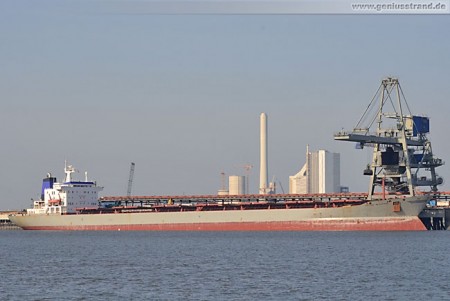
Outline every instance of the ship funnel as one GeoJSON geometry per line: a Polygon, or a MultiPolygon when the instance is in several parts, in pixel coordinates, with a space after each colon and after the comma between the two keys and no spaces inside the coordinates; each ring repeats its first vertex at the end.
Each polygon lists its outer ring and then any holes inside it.
{"type": "Polygon", "coordinates": [[[46,178],[43,179],[41,193],[41,200],[44,200],[45,190],[47,189],[51,189],[53,188],[53,184],[56,183],[56,178],[51,176],[51,175],[52,174],[48,173],[46,178]]]}

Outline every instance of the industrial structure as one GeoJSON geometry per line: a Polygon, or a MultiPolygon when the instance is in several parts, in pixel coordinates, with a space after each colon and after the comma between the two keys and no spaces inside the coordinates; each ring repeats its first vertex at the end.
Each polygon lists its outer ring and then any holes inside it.
{"type": "Polygon", "coordinates": [[[267,125],[267,116],[265,113],[261,113],[260,118],[260,177],[259,194],[266,194],[269,192],[268,179],[268,144],[267,138],[268,140],[267,125]]]}
{"type": "MultiPolygon", "coordinates": [[[[260,185],[258,194],[240,194],[246,184],[239,177],[233,178],[233,184],[228,187],[236,190],[237,195],[215,195],[115,196],[98,198],[98,192],[104,188],[91,181],[74,181],[70,175],[76,170],[71,166],[65,166],[66,176],[64,182],[58,182],[50,174],[43,180],[41,200],[34,201],[33,207],[23,212],[10,215],[10,220],[25,230],[97,230],[212,231],[288,231],[397,230],[421,230],[447,228],[448,220],[443,217],[434,217],[435,211],[419,216],[426,206],[437,200],[448,203],[449,193],[439,194],[436,187],[443,182],[434,169],[444,163],[431,152],[431,144],[427,137],[429,130],[429,118],[404,113],[403,109],[408,107],[397,79],[387,77],[382,82],[377,94],[380,100],[378,104],[373,100],[358,124],[351,132],[341,132],[335,135],[335,140],[356,142],[361,146],[373,147],[372,161],[363,173],[370,176],[369,193],[326,193],[274,194],[275,186],[268,184],[267,135],[267,116],[263,112],[260,117],[260,160],[260,185]],[[375,116],[367,117],[371,107],[375,109],[375,116]],[[426,186],[430,187],[428,191],[418,189],[426,186]],[[368,125],[363,127],[363,120],[368,120],[368,125]],[[393,111],[386,110],[389,105],[393,106],[393,111]]],[[[327,185],[336,189],[339,185],[328,181],[326,169],[330,169],[330,175],[336,176],[339,172],[339,156],[325,151],[311,153],[308,149],[306,167],[299,173],[299,185],[304,184],[305,189],[327,189],[327,185]],[[322,176],[313,175],[313,169],[322,172],[322,176]]]]}
{"type": "Polygon", "coordinates": [[[17,214],[20,212],[14,211],[0,211],[0,230],[17,230],[22,229],[11,222],[11,220],[9,219],[9,215],[13,214],[17,214]]]}
{"type": "Polygon", "coordinates": [[[276,193],[275,182],[268,183],[268,135],[267,122],[268,118],[266,113],[261,113],[260,118],[260,177],[259,194],[265,195],[266,194],[272,194],[276,193]]]}
{"type": "Polygon", "coordinates": [[[289,193],[294,194],[326,193],[336,193],[341,192],[340,179],[340,153],[332,153],[325,150],[321,150],[313,152],[309,152],[309,146],[307,146],[306,157],[306,162],[299,172],[295,175],[289,177],[289,193]]]}
{"type": "Polygon", "coordinates": [[[221,177],[221,187],[218,191],[218,195],[228,195],[229,193],[228,189],[226,189],[226,175],[224,171],[223,171],[220,173],[221,177]]]}
{"type": "Polygon", "coordinates": [[[231,175],[233,176],[229,176],[229,195],[240,195],[247,194],[245,176],[231,175]]]}
{"type": "Polygon", "coordinates": [[[437,186],[443,183],[443,178],[438,176],[435,169],[444,164],[442,160],[434,156],[430,142],[427,136],[429,132],[429,118],[412,114],[407,103],[400,85],[398,79],[389,77],[383,80],[378,90],[369,105],[352,132],[342,131],[335,135],[335,140],[356,142],[362,150],[364,146],[373,147],[372,162],[367,165],[364,174],[370,176],[369,192],[368,199],[373,199],[376,191],[383,193],[400,193],[415,197],[417,188],[428,186],[432,192],[437,192],[437,186]],[[405,114],[404,109],[410,111],[405,114]]]}
{"type": "Polygon", "coordinates": [[[135,164],[133,161],[130,166],[129,179],[127,189],[127,196],[131,196],[132,187],[133,183],[134,174],[135,164]]]}

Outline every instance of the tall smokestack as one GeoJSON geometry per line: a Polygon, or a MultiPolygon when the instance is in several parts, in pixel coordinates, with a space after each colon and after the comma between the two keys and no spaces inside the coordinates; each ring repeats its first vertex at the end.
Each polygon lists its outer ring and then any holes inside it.
{"type": "Polygon", "coordinates": [[[267,147],[267,116],[265,113],[261,113],[260,118],[260,181],[259,194],[268,194],[268,179],[267,181],[268,174],[268,170],[267,147]]]}

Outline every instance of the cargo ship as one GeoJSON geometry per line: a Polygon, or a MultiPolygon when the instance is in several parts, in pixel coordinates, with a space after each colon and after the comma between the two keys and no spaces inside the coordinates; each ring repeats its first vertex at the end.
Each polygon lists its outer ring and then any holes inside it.
{"type": "Polygon", "coordinates": [[[397,79],[385,78],[382,82],[374,98],[358,124],[351,132],[340,132],[335,135],[335,140],[356,142],[359,148],[368,147],[373,148],[372,160],[363,173],[370,177],[369,191],[364,193],[306,194],[276,194],[263,190],[260,194],[232,195],[160,196],[119,196],[98,198],[98,194],[103,188],[94,181],[89,181],[86,173],[84,181],[73,181],[74,167],[66,164],[64,181],[59,182],[50,173],[43,181],[41,198],[33,203],[33,208],[10,216],[11,221],[25,230],[116,230],[193,231],[289,231],[404,230],[427,230],[418,216],[443,181],[435,172],[435,168],[442,165],[443,161],[434,156],[427,135],[429,131],[429,118],[402,112],[403,93],[397,79]],[[376,112],[374,119],[366,116],[371,106],[376,112]],[[393,112],[386,110],[387,103],[393,105],[393,112]],[[369,126],[363,126],[363,120],[369,120],[369,126]],[[429,187],[429,191],[420,190],[420,187],[429,187]],[[393,101],[394,96],[398,97],[397,102],[393,101]],[[371,126],[375,123],[375,131],[371,126]]]}

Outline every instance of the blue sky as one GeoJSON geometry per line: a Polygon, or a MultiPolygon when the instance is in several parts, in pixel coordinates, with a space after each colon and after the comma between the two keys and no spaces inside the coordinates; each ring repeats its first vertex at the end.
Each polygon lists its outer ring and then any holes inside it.
{"type": "MultiPolygon", "coordinates": [[[[385,76],[398,76],[413,113],[430,116],[433,148],[436,155],[448,162],[450,95],[450,16],[444,15],[159,15],[132,13],[109,13],[102,1],[2,1],[0,5],[0,78],[1,192],[0,209],[20,209],[30,206],[30,198],[36,198],[40,192],[41,180],[49,171],[61,179],[65,158],[80,170],[80,179],[85,170],[105,188],[102,195],[122,195],[126,193],[130,161],[136,163],[133,193],[140,195],[169,194],[213,194],[221,187],[220,173],[244,174],[243,164],[254,164],[250,179],[251,192],[257,192],[259,168],[259,113],[266,112],[269,119],[269,177],[276,176],[287,192],[289,175],[295,174],[304,163],[306,144],[313,150],[324,149],[341,153],[341,183],[354,191],[366,191],[368,179],[361,174],[370,157],[368,150],[355,150],[353,144],[333,141],[333,134],[343,128],[350,129],[355,125],[385,76]]],[[[449,190],[450,173],[447,165],[437,171],[448,180],[441,189],[449,190]]]]}

